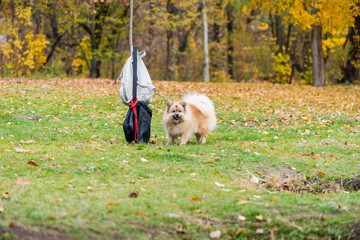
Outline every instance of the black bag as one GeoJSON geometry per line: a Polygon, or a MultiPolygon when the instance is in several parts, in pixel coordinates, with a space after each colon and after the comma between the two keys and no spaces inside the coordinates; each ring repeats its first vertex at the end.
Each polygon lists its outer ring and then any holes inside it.
{"type": "Polygon", "coordinates": [[[132,55],[133,57],[133,98],[130,102],[130,106],[123,124],[123,128],[126,140],[129,143],[134,141],[137,143],[141,142],[142,143],[148,143],[150,138],[150,134],[152,111],[147,105],[144,101],[138,101],[136,92],[137,90],[137,47],[134,46],[132,55]]]}
{"type": "Polygon", "coordinates": [[[137,102],[135,105],[135,113],[133,109],[134,104],[131,100],[131,105],[127,113],[123,126],[125,137],[127,142],[131,142],[135,141],[137,143],[141,142],[142,143],[148,143],[151,135],[151,127],[152,110],[148,107],[146,103],[142,101],[137,102]],[[135,126],[137,122],[137,127],[135,126]]]}

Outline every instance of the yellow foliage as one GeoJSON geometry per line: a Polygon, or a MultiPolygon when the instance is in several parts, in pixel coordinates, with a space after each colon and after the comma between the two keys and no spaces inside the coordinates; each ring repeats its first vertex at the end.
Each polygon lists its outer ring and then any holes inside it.
{"type": "MultiPolygon", "coordinates": [[[[88,74],[89,73],[88,68],[87,68],[85,59],[82,52],[80,51],[78,51],[78,52],[72,63],[72,65],[74,69],[75,72],[79,72],[81,71],[86,74],[88,74]]],[[[90,62],[92,58],[91,49],[91,45],[90,40],[88,36],[85,36],[82,40],[80,44],[80,46],[83,50],[86,55],[86,57],[90,62]]]]}
{"type": "Polygon", "coordinates": [[[275,57],[275,62],[273,65],[275,71],[277,82],[282,83],[286,83],[291,74],[291,68],[289,64],[290,58],[290,56],[285,54],[285,55],[278,53],[275,57]]]}
{"type": "Polygon", "coordinates": [[[7,40],[0,49],[4,57],[6,63],[5,66],[13,76],[18,76],[29,75],[40,70],[46,61],[44,50],[49,42],[46,40],[45,35],[41,34],[34,35],[32,30],[31,13],[31,7],[24,7],[20,6],[16,8],[15,13],[17,17],[12,25],[9,21],[5,22],[6,26],[4,30],[7,36],[7,40]]]}

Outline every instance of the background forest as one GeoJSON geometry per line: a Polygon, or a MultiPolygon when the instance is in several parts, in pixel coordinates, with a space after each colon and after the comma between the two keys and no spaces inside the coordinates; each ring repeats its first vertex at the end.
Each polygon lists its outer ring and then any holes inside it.
{"type": "MultiPolygon", "coordinates": [[[[194,0],[181,1],[167,0],[135,0],[134,5],[134,44],[148,53],[144,60],[152,78],[157,80],[202,81],[204,64],[203,11],[206,10],[207,16],[210,65],[210,80],[219,82],[236,81],[255,81],[262,80],[283,83],[304,83],[319,86],[340,82],[356,82],[360,80],[360,31],[359,0],[211,0],[206,1],[194,0]]],[[[0,0],[0,77],[18,77],[27,76],[51,78],[56,77],[83,77],[116,79],[129,54],[129,0],[68,0],[64,1],[48,0],[0,0]]]]}

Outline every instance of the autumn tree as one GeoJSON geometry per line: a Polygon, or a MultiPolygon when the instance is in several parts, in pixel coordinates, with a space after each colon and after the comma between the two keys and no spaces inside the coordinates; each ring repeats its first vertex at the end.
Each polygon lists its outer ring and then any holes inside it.
{"type": "Polygon", "coordinates": [[[4,61],[5,61],[4,68],[5,71],[9,71],[14,76],[21,76],[33,74],[39,72],[42,68],[46,60],[45,53],[44,51],[48,42],[45,38],[45,35],[40,33],[35,34],[35,27],[31,17],[32,17],[32,10],[31,6],[22,3],[22,1],[4,1],[5,8],[6,10],[2,13],[9,17],[5,18],[4,23],[1,30],[6,34],[6,41],[0,44],[0,52],[2,52],[4,61]]]}
{"type": "MultiPolygon", "coordinates": [[[[356,15],[354,19],[354,25],[350,27],[348,35],[348,40],[350,43],[350,50],[348,54],[345,67],[342,68],[343,74],[344,75],[340,82],[346,83],[349,82],[353,82],[356,80],[360,80],[360,15],[356,15]]],[[[358,2],[357,5],[358,7],[360,4],[360,2],[358,2]]]]}
{"type": "Polygon", "coordinates": [[[359,14],[357,5],[356,4],[357,0],[313,0],[309,1],[305,0],[295,0],[289,13],[293,16],[295,24],[305,30],[311,30],[312,34],[312,51],[313,73],[313,86],[325,86],[325,64],[324,59],[323,38],[324,34],[332,35],[336,29],[340,28],[344,29],[353,24],[354,20],[354,16],[359,14]]]}

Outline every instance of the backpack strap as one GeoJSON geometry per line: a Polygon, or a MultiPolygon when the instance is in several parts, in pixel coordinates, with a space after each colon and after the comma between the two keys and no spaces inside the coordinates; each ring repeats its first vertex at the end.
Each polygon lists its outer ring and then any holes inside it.
{"type": "Polygon", "coordinates": [[[133,46],[132,48],[132,52],[133,74],[133,100],[134,104],[137,97],[137,59],[138,55],[137,46],[133,46]]]}

